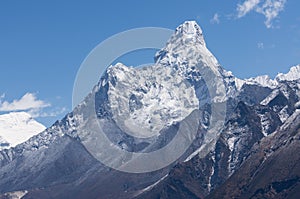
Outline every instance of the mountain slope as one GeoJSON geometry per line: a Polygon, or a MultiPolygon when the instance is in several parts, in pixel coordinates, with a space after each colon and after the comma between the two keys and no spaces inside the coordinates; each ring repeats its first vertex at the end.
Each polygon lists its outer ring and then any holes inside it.
{"type": "Polygon", "coordinates": [[[272,136],[264,138],[261,142],[254,147],[250,155],[238,171],[231,176],[223,185],[210,194],[207,198],[288,198],[299,198],[300,194],[299,187],[300,189],[300,163],[299,161],[300,157],[299,153],[300,149],[300,110],[297,110],[293,115],[289,117],[284,125],[276,132],[272,136]]]}

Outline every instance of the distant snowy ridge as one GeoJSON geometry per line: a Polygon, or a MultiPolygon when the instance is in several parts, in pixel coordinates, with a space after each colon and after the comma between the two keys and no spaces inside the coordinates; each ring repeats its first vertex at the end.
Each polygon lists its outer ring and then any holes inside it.
{"type": "Polygon", "coordinates": [[[22,112],[13,112],[6,114],[0,115],[0,150],[7,148],[13,147],[28,140],[31,137],[41,132],[47,128],[43,125],[34,120],[28,113],[22,112]]]}
{"type": "Polygon", "coordinates": [[[264,87],[274,88],[280,83],[278,82],[287,81],[292,81],[299,80],[300,78],[300,65],[296,65],[296,66],[291,67],[288,73],[285,74],[281,73],[277,73],[279,74],[273,79],[271,79],[268,75],[264,75],[250,78],[246,79],[243,79],[235,78],[236,85],[239,91],[240,88],[241,90],[242,85],[246,84],[251,85],[260,85],[264,87]]]}
{"type": "Polygon", "coordinates": [[[299,65],[291,67],[288,73],[285,74],[281,73],[278,74],[275,79],[278,81],[292,81],[300,79],[300,63],[299,65]]]}

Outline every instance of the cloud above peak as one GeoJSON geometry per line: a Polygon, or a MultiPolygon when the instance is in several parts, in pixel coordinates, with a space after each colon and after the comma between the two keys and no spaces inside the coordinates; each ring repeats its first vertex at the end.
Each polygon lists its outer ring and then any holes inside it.
{"type": "Polygon", "coordinates": [[[242,4],[238,4],[237,7],[238,14],[238,18],[240,18],[244,16],[249,12],[253,10],[260,2],[260,0],[247,0],[242,4]]]}
{"type": "Polygon", "coordinates": [[[0,113],[3,112],[17,112],[22,111],[26,112],[35,118],[50,117],[55,117],[58,115],[63,114],[68,110],[64,107],[52,107],[51,104],[43,100],[37,98],[36,94],[28,92],[20,98],[19,99],[15,99],[9,102],[10,101],[4,101],[5,95],[5,94],[0,95],[0,113]]]}
{"type": "Polygon", "coordinates": [[[210,23],[213,24],[219,24],[220,23],[219,14],[217,13],[216,12],[212,18],[211,17],[210,23]]]}
{"type": "MultiPolygon", "coordinates": [[[[32,109],[39,109],[51,106],[50,104],[44,101],[37,99],[36,95],[33,93],[26,93],[24,96],[19,99],[14,100],[11,102],[6,101],[2,102],[1,100],[0,105],[0,111],[24,111],[32,109]]],[[[2,95],[2,98],[4,98],[4,95],[2,95]]]]}
{"type": "Polygon", "coordinates": [[[247,14],[252,11],[254,11],[263,15],[264,15],[266,19],[264,23],[265,23],[266,27],[269,28],[273,27],[272,23],[274,19],[278,17],[279,13],[283,11],[284,9],[285,4],[288,0],[247,0],[242,3],[243,4],[238,4],[237,7],[237,17],[239,18],[243,17],[247,14]]]}

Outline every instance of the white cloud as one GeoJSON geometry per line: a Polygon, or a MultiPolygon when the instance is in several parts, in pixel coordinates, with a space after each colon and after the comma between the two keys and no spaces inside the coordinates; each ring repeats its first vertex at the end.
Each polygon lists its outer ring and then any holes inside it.
{"type": "MultiPolygon", "coordinates": [[[[25,111],[35,109],[40,109],[51,106],[50,105],[50,104],[36,98],[36,95],[33,93],[26,93],[24,96],[19,99],[15,100],[11,101],[13,102],[4,101],[0,101],[0,111],[25,111]]],[[[2,99],[3,99],[5,95],[1,95],[2,99]]]]}
{"type": "Polygon", "coordinates": [[[52,108],[50,103],[44,101],[39,99],[37,99],[36,94],[32,93],[27,93],[19,99],[16,99],[10,102],[2,100],[5,98],[5,94],[0,95],[0,112],[11,112],[22,111],[26,112],[32,116],[33,118],[50,117],[55,117],[59,115],[63,114],[67,112],[67,108],[63,107],[64,108],[58,107],[54,107],[52,108]]]}
{"type": "Polygon", "coordinates": [[[260,42],[258,44],[257,42],[257,47],[260,49],[264,49],[264,43],[260,42]]]}
{"type": "Polygon", "coordinates": [[[220,21],[218,13],[215,13],[213,17],[210,21],[211,24],[219,24],[220,22],[220,21]]]}
{"type": "Polygon", "coordinates": [[[266,17],[265,26],[266,24],[267,28],[271,28],[272,27],[272,23],[273,19],[277,18],[280,12],[283,11],[286,1],[287,0],[266,0],[264,4],[256,9],[257,12],[262,14],[266,17]]]}
{"type": "Polygon", "coordinates": [[[237,17],[240,18],[244,16],[251,11],[255,11],[256,12],[264,15],[266,19],[264,23],[265,23],[266,27],[269,28],[273,27],[272,23],[274,19],[278,17],[279,13],[284,10],[285,2],[286,4],[287,0],[247,0],[242,4],[238,4],[237,7],[237,17]]]}
{"type": "Polygon", "coordinates": [[[248,12],[252,11],[260,2],[260,0],[247,0],[242,4],[238,4],[237,7],[238,14],[238,18],[245,16],[248,12]]]}
{"type": "Polygon", "coordinates": [[[42,109],[32,109],[27,112],[31,115],[31,116],[35,118],[38,117],[55,117],[59,115],[67,112],[67,108],[63,107],[64,108],[56,108],[55,110],[51,110],[46,112],[41,110],[42,109]]]}

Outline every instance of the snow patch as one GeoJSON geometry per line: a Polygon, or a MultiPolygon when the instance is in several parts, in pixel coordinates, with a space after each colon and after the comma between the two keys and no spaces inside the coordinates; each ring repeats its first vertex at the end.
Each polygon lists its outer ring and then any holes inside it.
{"type": "Polygon", "coordinates": [[[259,114],[259,115],[261,121],[262,133],[265,137],[268,136],[267,132],[270,127],[270,125],[271,125],[269,120],[267,116],[263,114],[259,114]]]}
{"type": "Polygon", "coordinates": [[[237,89],[240,90],[246,81],[238,78],[235,78],[235,84],[237,89]]]}
{"type": "Polygon", "coordinates": [[[208,179],[208,190],[210,193],[211,189],[212,186],[211,183],[212,176],[214,175],[215,169],[214,171],[215,159],[215,150],[212,155],[212,159],[213,163],[212,165],[211,172],[208,179]]]}
{"type": "Polygon", "coordinates": [[[10,199],[21,199],[29,192],[26,190],[24,191],[17,191],[5,193],[4,196],[10,199]]]}
{"type": "Polygon", "coordinates": [[[227,140],[227,141],[229,149],[231,152],[233,151],[236,139],[238,139],[236,137],[232,137],[227,140]]]}
{"type": "Polygon", "coordinates": [[[289,116],[288,111],[288,106],[287,105],[283,108],[282,108],[278,115],[279,115],[279,117],[281,121],[281,122],[285,122],[289,116]]]}
{"type": "Polygon", "coordinates": [[[147,187],[140,191],[138,195],[147,191],[149,191],[157,185],[166,178],[167,178],[168,174],[166,174],[166,175],[162,177],[162,178],[151,185],[147,187]]]}

